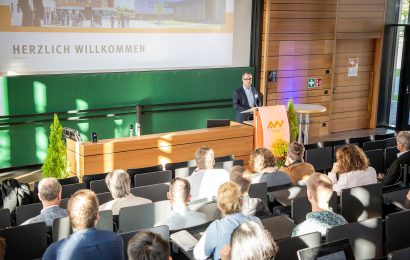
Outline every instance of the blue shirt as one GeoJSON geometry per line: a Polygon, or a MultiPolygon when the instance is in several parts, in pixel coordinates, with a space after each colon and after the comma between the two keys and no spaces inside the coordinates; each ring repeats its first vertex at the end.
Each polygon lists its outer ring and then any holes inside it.
{"type": "Polygon", "coordinates": [[[221,248],[225,245],[230,245],[231,235],[235,228],[241,224],[247,221],[253,221],[257,223],[262,226],[261,221],[257,217],[251,216],[246,216],[241,213],[236,213],[234,214],[228,215],[221,219],[213,221],[209,226],[194,249],[194,257],[197,259],[203,259],[212,255],[213,253],[213,259],[216,260],[221,258],[220,253],[221,248]]]}
{"type": "Polygon", "coordinates": [[[255,102],[254,95],[251,89],[251,87],[248,89],[247,87],[243,87],[246,95],[247,97],[248,103],[250,107],[254,107],[255,106],[255,102]]]}
{"type": "Polygon", "coordinates": [[[42,209],[40,215],[39,215],[28,220],[21,224],[23,225],[41,222],[45,222],[47,226],[52,226],[53,224],[54,219],[62,218],[67,216],[67,210],[61,208],[58,205],[52,206],[42,209]]]}
{"type": "Polygon", "coordinates": [[[112,232],[100,230],[93,228],[80,230],[73,233],[69,237],[54,243],[49,246],[43,256],[43,260],[80,260],[103,259],[116,259],[120,260],[124,259],[124,248],[122,238],[117,234],[112,232]]]}

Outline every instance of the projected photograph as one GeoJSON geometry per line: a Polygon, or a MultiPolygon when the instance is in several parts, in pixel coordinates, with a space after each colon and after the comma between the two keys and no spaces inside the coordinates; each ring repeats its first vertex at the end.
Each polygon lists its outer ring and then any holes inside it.
{"type": "Polygon", "coordinates": [[[109,29],[146,28],[188,28],[221,29],[225,26],[226,0],[115,0],[7,0],[0,0],[1,5],[9,5],[11,26],[16,27],[70,28],[105,28],[109,29]]]}

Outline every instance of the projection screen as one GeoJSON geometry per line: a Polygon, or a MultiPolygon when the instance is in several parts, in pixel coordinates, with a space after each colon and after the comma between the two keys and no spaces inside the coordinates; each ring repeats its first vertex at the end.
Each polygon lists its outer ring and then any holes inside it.
{"type": "Polygon", "coordinates": [[[0,0],[0,75],[42,74],[117,71],[125,71],[232,67],[242,67],[249,66],[252,0],[159,0],[155,1],[145,0],[0,0]]]}

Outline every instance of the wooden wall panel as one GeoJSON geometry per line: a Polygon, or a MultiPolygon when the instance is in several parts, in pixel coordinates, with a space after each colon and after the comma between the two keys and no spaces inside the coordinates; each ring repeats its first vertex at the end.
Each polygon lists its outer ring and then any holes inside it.
{"type": "Polygon", "coordinates": [[[319,121],[312,123],[310,130],[311,136],[326,135],[331,131],[342,131],[369,127],[369,116],[371,112],[374,89],[376,89],[374,76],[377,69],[377,56],[381,51],[379,41],[383,34],[385,8],[386,0],[271,0],[265,1],[264,24],[264,31],[262,44],[263,54],[262,69],[260,73],[267,105],[286,104],[291,97],[295,103],[310,103],[323,105],[328,108],[326,113],[317,114],[312,117],[319,121]],[[348,77],[349,59],[354,57],[359,58],[358,77],[348,77]],[[322,78],[322,85],[311,89],[307,87],[308,77],[322,78]],[[277,71],[277,82],[267,82],[266,72],[277,71]]]}

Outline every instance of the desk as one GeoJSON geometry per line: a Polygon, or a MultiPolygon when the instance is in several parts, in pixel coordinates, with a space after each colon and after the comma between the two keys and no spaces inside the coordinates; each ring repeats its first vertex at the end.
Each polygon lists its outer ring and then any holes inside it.
{"type": "Polygon", "coordinates": [[[306,187],[305,187],[294,186],[287,189],[280,190],[271,192],[268,193],[271,202],[276,201],[283,206],[290,206],[293,199],[301,197],[306,197],[307,195],[306,187]]]}
{"type": "Polygon", "coordinates": [[[269,231],[272,235],[275,241],[291,237],[292,229],[296,226],[293,221],[286,216],[282,215],[278,216],[260,219],[265,229],[269,231]]]}
{"type": "Polygon", "coordinates": [[[400,190],[384,194],[383,193],[383,197],[384,199],[389,201],[394,205],[404,210],[406,210],[410,209],[410,200],[407,199],[406,196],[410,189],[402,189],[404,190],[400,190]]]}
{"type": "Polygon", "coordinates": [[[304,137],[303,144],[308,144],[308,140],[309,120],[309,114],[314,113],[319,113],[324,112],[326,111],[326,107],[320,105],[308,104],[296,104],[294,105],[296,113],[299,113],[299,125],[298,142],[302,144],[302,128],[304,129],[303,131],[304,137]]]}

